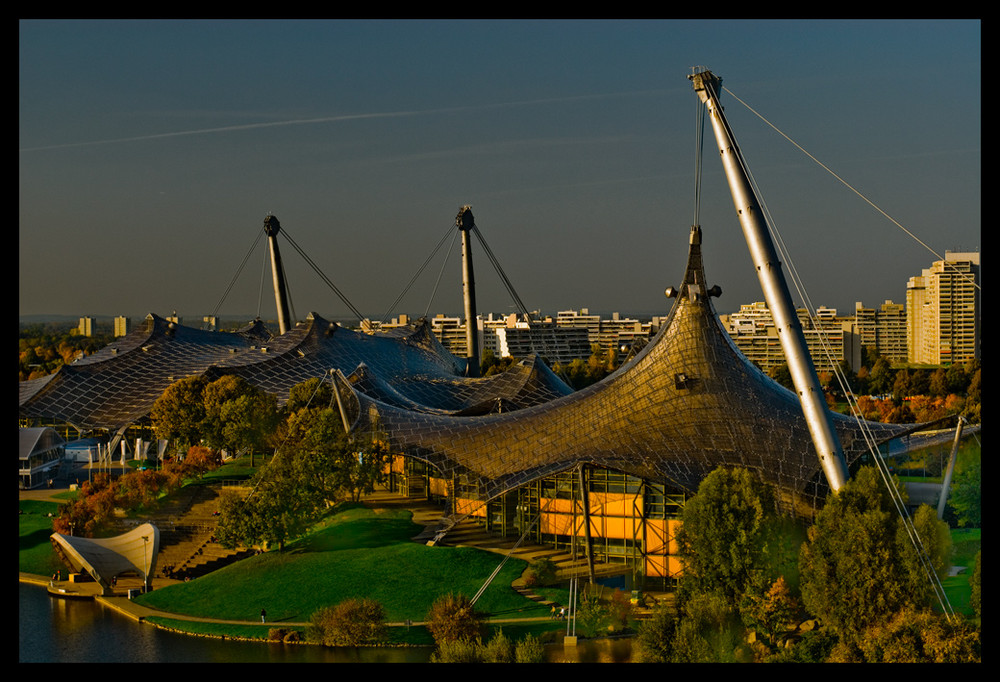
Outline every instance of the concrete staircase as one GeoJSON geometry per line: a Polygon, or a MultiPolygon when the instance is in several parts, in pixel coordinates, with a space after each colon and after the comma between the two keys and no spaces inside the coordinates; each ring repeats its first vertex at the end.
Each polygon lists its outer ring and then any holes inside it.
{"type": "MultiPolygon", "coordinates": [[[[414,520],[425,525],[425,530],[413,539],[419,541],[430,540],[436,537],[435,544],[445,546],[469,546],[506,555],[512,552],[512,556],[530,562],[540,558],[549,558],[556,566],[558,579],[568,579],[573,577],[584,578],[590,577],[586,556],[573,556],[569,551],[524,541],[515,549],[517,538],[509,537],[498,537],[489,533],[473,519],[466,518],[451,526],[442,536],[439,532],[447,523],[442,524],[441,509],[431,505],[432,513],[415,515],[414,520]]],[[[623,564],[595,561],[594,572],[596,576],[606,576],[619,575],[631,571],[623,564]]],[[[515,589],[519,585],[515,581],[515,589]]]]}
{"type": "Polygon", "coordinates": [[[178,579],[195,578],[218,569],[250,554],[251,550],[228,550],[214,540],[218,519],[215,514],[218,510],[219,486],[190,486],[184,494],[156,512],[151,520],[160,530],[160,550],[157,560],[157,574],[178,579]]]}

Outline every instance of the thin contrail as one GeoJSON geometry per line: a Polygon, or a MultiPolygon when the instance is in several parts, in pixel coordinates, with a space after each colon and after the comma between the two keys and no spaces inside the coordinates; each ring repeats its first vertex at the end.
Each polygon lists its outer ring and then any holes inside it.
{"type": "Polygon", "coordinates": [[[163,133],[93,141],[60,144],[27,148],[23,148],[18,151],[24,152],[128,142],[174,137],[246,130],[282,126],[323,123],[362,119],[397,117],[434,113],[430,111],[418,111],[416,112],[398,112],[345,115],[328,117],[248,124],[163,133]]]}
{"type": "Polygon", "coordinates": [[[586,95],[474,106],[454,107],[426,110],[356,114],[257,123],[135,136],[102,140],[39,146],[19,149],[20,152],[28,152],[158,139],[185,136],[240,131],[281,126],[302,125],[337,122],[366,119],[404,117],[496,108],[566,101],[615,97],[626,95],[645,94],[658,91],[643,91],[639,92],[586,95]]]}

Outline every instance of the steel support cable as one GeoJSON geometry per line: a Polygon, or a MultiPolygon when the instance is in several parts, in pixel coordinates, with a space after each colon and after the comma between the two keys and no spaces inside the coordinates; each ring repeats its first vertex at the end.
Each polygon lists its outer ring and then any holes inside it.
{"type": "MultiPolygon", "coordinates": [[[[474,223],[473,228],[482,245],[486,254],[512,299],[514,303],[529,324],[529,339],[534,340],[538,336],[531,333],[530,322],[530,313],[522,300],[514,288],[512,283],[506,275],[498,259],[495,255],[478,228],[474,223]]],[[[550,350],[549,346],[545,343],[547,336],[543,335],[542,340],[543,350],[547,356],[550,350]]]]}
{"type": "Polygon", "coordinates": [[[289,309],[290,318],[289,323],[294,326],[297,319],[294,306],[292,294],[290,288],[289,281],[290,281],[285,270],[284,261],[281,261],[281,270],[282,278],[286,291],[287,302],[289,309]]]}
{"type": "Polygon", "coordinates": [[[386,322],[399,303],[408,292],[427,266],[433,259],[452,231],[453,227],[449,225],[449,228],[424,262],[411,278],[402,291],[392,303],[389,308],[383,316],[381,320],[382,324],[386,322]]]}
{"type": "Polygon", "coordinates": [[[264,283],[266,276],[268,256],[266,247],[263,252],[263,256],[260,282],[256,317],[259,319],[261,317],[264,283]]]}
{"type": "Polygon", "coordinates": [[[431,293],[427,306],[424,313],[424,318],[428,317],[435,296],[449,258],[459,233],[459,230],[454,230],[451,243],[448,252],[445,257],[431,293]]]}
{"type": "MultiPolygon", "coordinates": [[[[939,260],[947,263],[946,259],[877,205],[866,196],[847,182],[836,173],[803,148],[759,113],[725,87],[724,90],[789,142],[873,208],[932,254],[939,260]]],[[[981,286],[966,274],[956,270],[956,274],[967,280],[976,288],[981,290],[981,286]]]]}
{"type": "Polygon", "coordinates": [[[292,246],[314,271],[341,300],[357,317],[359,321],[363,320],[364,316],[319,268],[303,249],[301,249],[288,233],[287,229],[282,229],[282,233],[292,246]]]}
{"type": "Polygon", "coordinates": [[[483,246],[488,258],[500,277],[502,282],[515,303],[519,308],[522,314],[529,315],[529,311],[514,289],[512,284],[504,272],[502,267],[480,231],[477,225],[473,224],[473,229],[483,246]]]}
{"type": "Polygon", "coordinates": [[[708,105],[697,100],[696,105],[696,151],[695,174],[695,186],[694,225],[700,225],[700,208],[703,152],[704,138],[704,129],[705,113],[708,105]]]}
{"type": "Polygon", "coordinates": [[[213,312],[213,316],[217,316],[221,307],[235,285],[245,266],[264,233],[260,231],[238,267],[236,272],[213,312]]]}
{"type": "MultiPolygon", "coordinates": [[[[872,435],[865,425],[855,398],[838,363],[833,362],[832,355],[823,334],[819,334],[820,343],[848,400],[855,418],[861,429],[880,475],[917,555],[918,559],[930,583],[935,596],[945,614],[950,618],[954,616],[954,612],[932,565],[918,533],[915,528],[898,491],[892,481],[886,466],[878,452],[872,435]]],[[[781,237],[765,204],[742,154],[737,149],[737,157],[748,177],[761,204],[761,208],[765,215],[767,225],[782,259],[788,264],[790,277],[804,305],[813,327],[822,331],[815,315],[811,302],[781,237]]],[[[780,134],[785,135],[771,125],[780,134]]]]}
{"type": "Polygon", "coordinates": [[[543,513],[548,510],[548,507],[554,502],[555,498],[550,498],[543,509],[542,507],[527,526],[525,530],[511,548],[505,555],[497,567],[480,588],[471,600],[471,604],[474,605],[482,595],[512,556],[515,550],[524,542],[531,530],[538,521],[543,513]]]}

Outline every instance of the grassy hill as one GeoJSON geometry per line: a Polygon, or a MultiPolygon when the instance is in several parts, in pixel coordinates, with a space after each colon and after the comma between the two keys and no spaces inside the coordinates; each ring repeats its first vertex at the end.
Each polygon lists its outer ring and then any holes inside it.
{"type": "MultiPolygon", "coordinates": [[[[428,547],[409,540],[421,529],[410,520],[410,512],[403,510],[372,510],[359,505],[341,507],[304,539],[289,545],[284,552],[273,551],[254,556],[190,582],[178,584],[142,595],[137,601],[148,606],[178,614],[229,620],[257,621],[262,608],[267,610],[269,624],[306,623],[317,609],[336,604],[350,597],[368,597],[382,602],[389,622],[421,621],[437,596],[451,591],[473,597],[504,558],[500,555],[471,548],[451,547],[428,547]]],[[[509,585],[523,571],[525,561],[509,560],[476,604],[478,609],[497,617],[548,616],[548,610],[516,593],[509,585]]]]}

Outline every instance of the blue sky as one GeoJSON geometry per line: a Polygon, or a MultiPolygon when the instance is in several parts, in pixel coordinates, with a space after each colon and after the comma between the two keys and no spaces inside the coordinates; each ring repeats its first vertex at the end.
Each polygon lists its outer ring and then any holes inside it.
{"type": "MultiPolygon", "coordinates": [[[[977,21],[711,21],[703,20],[581,21],[38,21],[19,25],[19,314],[200,316],[218,310],[223,316],[274,317],[273,295],[261,292],[262,244],[255,250],[228,296],[227,289],[269,212],[351,302],[368,317],[462,311],[458,244],[445,263],[448,241],[396,309],[388,308],[453,225],[459,207],[471,204],[479,228],[526,306],[549,313],[587,306],[593,311],[666,313],[665,287],[680,283],[694,207],[696,97],[687,78],[693,66],[707,66],[723,79],[723,85],[925,242],[921,246],[781,137],[729,94],[722,93],[729,119],[812,304],[852,311],[855,302],[904,301],[906,280],[947,250],[979,250],[981,237],[981,24],[977,21]]],[[[700,207],[707,277],[724,291],[716,305],[722,313],[762,298],[717,157],[707,130],[700,207]]],[[[282,246],[296,315],[346,316],[349,310],[286,242],[282,246]]],[[[479,247],[476,275],[480,311],[511,312],[514,305],[479,247]]]]}

